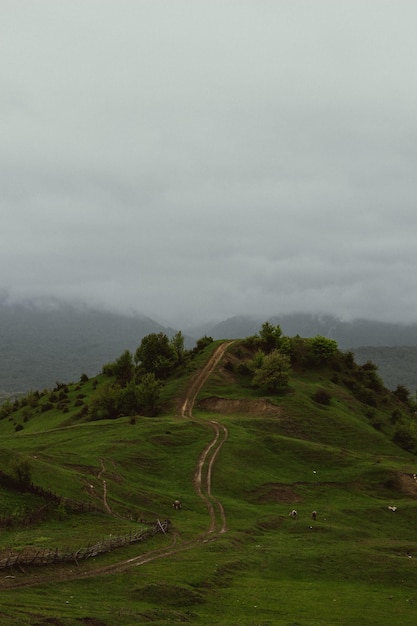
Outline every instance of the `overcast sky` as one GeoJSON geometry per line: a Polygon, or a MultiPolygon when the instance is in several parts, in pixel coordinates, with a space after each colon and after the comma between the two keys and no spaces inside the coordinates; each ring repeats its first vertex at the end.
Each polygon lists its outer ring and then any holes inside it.
{"type": "Polygon", "coordinates": [[[0,0],[0,288],[14,297],[25,295],[52,295],[146,314],[178,325],[245,314],[269,315],[299,311],[335,313],[345,318],[363,317],[393,321],[416,321],[417,302],[417,1],[409,0],[0,0]]]}

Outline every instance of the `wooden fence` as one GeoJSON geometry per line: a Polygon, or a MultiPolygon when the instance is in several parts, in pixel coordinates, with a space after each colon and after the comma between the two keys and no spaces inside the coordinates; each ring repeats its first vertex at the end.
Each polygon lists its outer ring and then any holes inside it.
{"type": "Polygon", "coordinates": [[[20,553],[10,553],[7,557],[0,559],[0,570],[15,567],[47,565],[57,563],[74,562],[78,564],[78,562],[101,554],[110,552],[118,548],[143,541],[161,532],[165,534],[169,531],[170,521],[168,520],[161,521],[157,520],[150,528],[126,535],[118,537],[112,537],[90,546],[73,551],[68,552],[57,549],[51,550],[46,548],[37,550],[24,550],[20,553]]]}

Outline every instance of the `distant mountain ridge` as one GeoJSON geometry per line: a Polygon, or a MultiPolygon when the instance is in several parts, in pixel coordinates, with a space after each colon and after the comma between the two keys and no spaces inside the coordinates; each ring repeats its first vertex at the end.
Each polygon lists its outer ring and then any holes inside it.
{"type": "Polygon", "coordinates": [[[56,381],[77,381],[81,374],[96,375],[105,363],[115,359],[126,349],[135,350],[144,336],[154,332],[163,332],[171,336],[175,331],[162,326],[148,317],[136,315],[126,316],[106,311],[49,300],[45,303],[27,301],[16,304],[0,303],[0,391],[15,392],[53,387],[56,381]]]}
{"type": "Polygon", "coordinates": [[[274,325],[279,325],[286,336],[293,336],[312,337],[318,335],[322,335],[336,340],[341,350],[353,349],[360,346],[417,346],[417,323],[411,324],[399,324],[362,319],[345,321],[331,315],[321,314],[295,313],[265,317],[239,316],[233,317],[216,324],[189,330],[190,334],[196,331],[208,334],[214,338],[234,338],[245,337],[256,333],[263,322],[267,320],[274,325]]]}
{"type": "Polygon", "coordinates": [[[214,325],[188,330],[191,334],[195,332],[205,333],[216,339],[225,338],[239,338],[256,334],[265,320],[275,325],[279,324],[284,334],[290,336],[312,337],[320,335],[336,340],[340,349],[353,351],[357,362],[362,364],[369,360],[377,365],[379,374],[388,388],[395,389],[398,384],[404,385],[414,394],[417,387],[417,324],[399,324],[361,319],[347,322],[326,314],[319,315],[303,313],[290,314],[278,315],[267,318],[240,316],[230,318],[214,325]]]}
{"type": "Polygon", "coordinates": [[[86,305],[69,304],[55,299],[43,300],[30,300],[14,303],[0,297],[0,391],[9,393],[53,387],[57,381],[76,381],[83,372],[90,376],[97,374],[105,363],[115,359],[125,350],[135,350],[144,336],[154,332],[164,332],[170,337],[179,329],[184,333],[186,346],[191,348],[197,339],[207,334],[215,339],[226,338],[243,338],[257,333],[265,320],[279,324],[286,335],[309,337],[319,334],[337,340],[340,349],[354,351],[359,363],[370,359],[377,365],[386,385],[393,389],[397,384],[405,384],[413,393],[417,385],[417,324],[406,325],[366,320],[343,321],[331,315],[318,315],[298,313],[265,317],[236,316],[215,324],[208,324],[192,328],[174,328],[163,326],[149,317],[137,314],[125,315],[92,308],[86,305]],[[408,350],[398,352],[400,346],[408,346],[408,350]]]}

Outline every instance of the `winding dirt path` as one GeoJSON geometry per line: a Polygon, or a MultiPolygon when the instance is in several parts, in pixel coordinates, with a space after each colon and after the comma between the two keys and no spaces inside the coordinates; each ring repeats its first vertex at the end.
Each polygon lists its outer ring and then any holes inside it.
{"type": "MultiPolygon", "coordinates": [[[[207,506],[210,520],[208,533],[223,533],[227,531],[225,510],[219,500],[213,496],[211,489],[212,479],[212,471],[215,460],[228,435],[227,427],[215,421],[208,421],[204,423],[213,430],[214,435],[213,439],[200,455],[194,475],[194,486],[197,493],[207,506]]],[[[184,418],[194,419],[192,412],[196,398],[200,390],[219,363],[232,342],[223,342],[215,351],[205,366],[191,382],[187,395],[181,410],[181,413],[184,418]]]]}
{"type": "MultiPolygon", "coordinates": [[[[206,532],[194,539],[187,542],[180,542],[178,533],[171,534],[172,540],[169,545],[113,564],[96,568],[89,570],[85,570],[81,563],[75,568],[69,571],[65,569],[46,568],[41,571],[4,578],[0,586],[9,588],[16,587],[28,587],[52,581],[81,579],[123,572],[134,566],[139,566],[160,558],[165,558],[180,552],[191,549],[197,545],[227,531],[226,516],[222,503],[212,493],[212,478],[213,468],[216,458],[228,435],[228,431],[225,426],[213,420],[209,421],[195,420],[192,413],[196,398],[202,387],[220,362],[232,341],[220,344],[204,367],[192,380],[181,408],[181,414],[183,418],[192,420],[199,424],[207,426],[213,431],[213,439],[200,454],[195,472],[193,481],[196,492],[206,505],[209,516],[209,525],[206,532]]],[[[112,512],[107,502],[107,492],[106,481],[103,479],[103,500],[108,510],[112,512]]],[[[101,459],[102,468],[97,478],[101,478],[105,470],[104,464],[101,459]]]]}

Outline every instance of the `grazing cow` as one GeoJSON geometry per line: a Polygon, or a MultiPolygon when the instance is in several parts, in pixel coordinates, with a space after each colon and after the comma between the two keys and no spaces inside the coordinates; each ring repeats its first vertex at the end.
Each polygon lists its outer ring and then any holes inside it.
{"type": "Polygon", "coordinates": [[[317,511],[314,510],[312,513],[312,519],[315,520],[317,519],[317,511]]]}
{"type": "Polygon", "coordinates": [[[180,500],[175,500],[172,506],[174,509],[178,510],[182,509],[182,505],[180,500]]]}
{"type": "Polygon", "coordinates": [[[296,519],[298,514],[296,510],[292,510],[289,514],[289,516],[290,516],[294,519],[296,519]]]}

